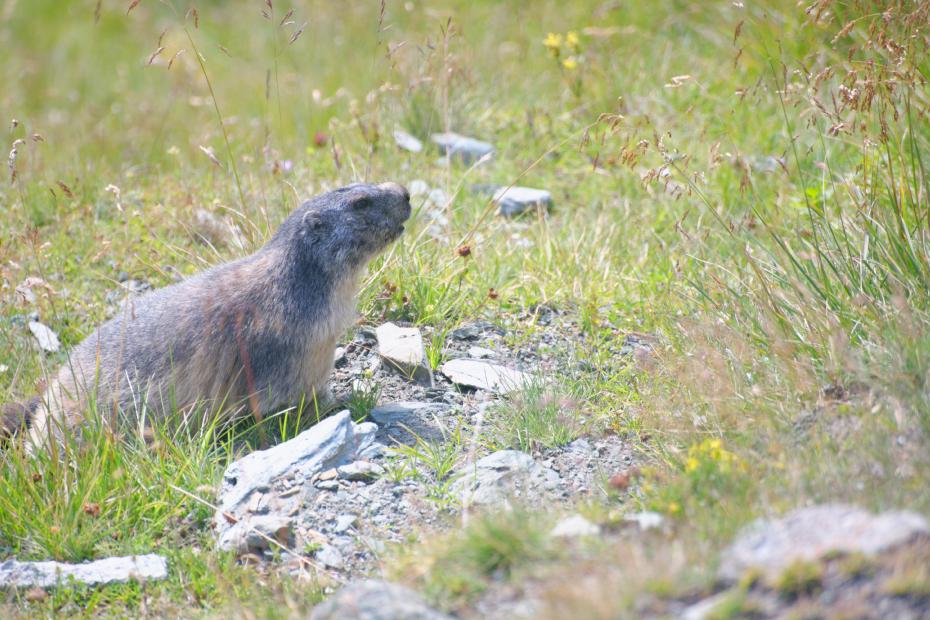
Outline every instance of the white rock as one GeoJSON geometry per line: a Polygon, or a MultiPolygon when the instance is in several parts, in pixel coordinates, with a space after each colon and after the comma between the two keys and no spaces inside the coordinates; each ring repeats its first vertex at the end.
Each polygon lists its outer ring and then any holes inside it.
{"type": "MultiPolygon", "coordinates": [[[[243,540],[247,540],[252,521],[260,517],[248,512],[252,493],[265,493],[276,483],[286,478],[300,484],[308,480],[315,474],[354,462],[358,454],[373,444],[378,425],[371,423],[353,424],[349,410],[345,410],[324,420],[290,440],[272,448],[251,453],[231,464],[224,473],[222,487],[218,500],[219,507],[214,517],[214,521],[219,547],[224,550],[241,549],[243,540]]],[[[296,494],[285,499],[277,498],[268,517],[287,513],[298,498],[296,494]]]]}
{"type": "Polygon", "coordinates": [[[447,408],[447,405],[440,403],[420,402],[412,401],[398,401],[377,406],[371,410],[369,414],[370,418],[380,425],[387,425],[406,421],[416,415],[426,413],[435,410],[442,410],[447,408]]]}
{"type": "Polygon", "coordinates": [[[72,578],[78,582],[91,585],[128,582],[133,579],[165,579],[168,574],[167,560],[163,557],[155,554],[134,556],[113,557],[80,564],[70,564],[51,561],[31,562],[21,562],[14,560],[0,562],[0,587],[35,587],[44,588],[56,586],[60,581],[65,583],[72,578]]]}
{"type": "Polygon", "coordinates": [[[287,548],[292,547],[294,542],[293,519],[285,516],[277,515],[263,515],[250,518],[248,522],[249,526],[248,530],[231,528],[228,532],[236,533],[243,532],[237,540],[230,540],[224,541],[224,548],[235,548],[239,553],[258,552],[275,547],[273,540],[287,548]]]}
{"type": "Polygon", "coordinates": [[[492,199],[494,203],[498,205],[498,213],[507,217],[519,215],[527,211],[534,210],[541,207],[547,211],[552,207],[552,199],[550,191],[525,187],[516,186],[514,187],[504,187],[496,191],[492,199]]]}
{"type": "Polygon", "coordinates": [[[552,537],[571,538],[593,536],[600,534],[600,527],[596,524],[589,521],[580,515],[573,515],[562,520],[554,527],[550,533],[552,537]]]}
{"type": "Polygon", "coordinates": [[[386,323],[376,328],[376,333],[380,357],[384,362],[398,370],[406,376],[430,386],[434,385],[432,373],[426,359],[425,349],[419,329],[415,327],[407,328],[400,327],[392,323],[386,323]]]}
{"type": "Polygon", "coordinates": [[[455,384],[502,394],[506,394],[521,389],[532,380],[532,376],[517,370],[486,361],[462,358],[451,360],[442,365],[441,372],[455,384]]]}
{"type": "Polygon", "coordinates": [[[455,133],[454,132],[432,134],[430,138],[439,148],[442,153],[453,159],[458,158],[466,164],[470,164],[486,156],[490,156],[494,151],[494,147],[489,143],[455,133]]]}
{"type": "Polygon", "coordinates": [[[645,531],[662,528],[665,524],[665,517],[659,513],[648,511],[645,511],[624,516],[625,522],[635,523],[639,529],[645,531]]]}
{"type": "Polygon", "coordinates": [[[497,356],[497,354],[494,350],[482,347],[477,346],[473,346],[468,349],[468,353],[469,357],[476,359],[482,359],[493,358],[497,356]]]}
{"type": "Polygon", "coordinates": [[[51,353],[58,352],[60,348],[60,343],[58,338],[54,331],[47,326],[40,322],[35,320],[28,322],[28,327],[37,341],[41,349],[51,353]]]}
{"type": "Polygon", "coordinates": [[[770,577],[775,577],[794,561],[813,561],[832,551],[875,555],[907,542],[918,536],[930,536],[930,528],[925,518],[916,513],[898,511],[873,514],[857,507],[838,504],[829,504],[798,509],[780,519],[756,522],[737,538],[723,554],[720,575],[724,580],[736,581],[749,568],[761,569],[770,577]]]}
{"type": "Polygon", "coordinates": [[[316,552],[314,555],[315,558],[327,567],[337,569],[341,568],[345,565],[343,554],[335,547],[324,543],[316,552]]]}
{"type": "Polygon", "coordinates": [[[348,514],[340,515],[336,518],[336,523],[334,528],[337,533],[341,533],[347,531],[355,524],[358,519],[356,515],[348,514]]]}
{"type": "Polygon", "coordinates": [[[365,580],[352,583],[315,607],[310,616],[310,620],[450,620],[452,618],[433,609],[414,591],[402,586],[379,580],[365,580]]]}
{"type": "Polygon", "coordinates": [[[411,152],[418,153],[422,151],[423,145],[419,139],[412,135],[400,129],[395,129],[393,135],[395,142],[400,148],[411,152]]]}
{"type": "Polygon", "coordinates": [[[385,470],[379,465],[366,461],[356,461],[352,463],[337,467],[339,478],[355,481],[363,481],[370,480],[384,474],[385,470]]]}
{"type": "Polygon", "coordinates": [[[502,450],[489,455],[460,471],[461,477],[457,479],[453,486],[456,493],[460,494],[464,505],[507,505],[510,497],[525,496],[540,497],[555,489],[560,484],[560,478],[556,472],[539,464],[528,454],[514,450],[502,450]]]}

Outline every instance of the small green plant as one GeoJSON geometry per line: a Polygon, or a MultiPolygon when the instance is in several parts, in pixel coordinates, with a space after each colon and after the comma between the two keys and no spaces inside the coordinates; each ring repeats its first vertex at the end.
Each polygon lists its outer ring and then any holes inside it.
{"type": "Polygon", "coordinates": [[[573,395],[563,396],[563,392],[571,394],[570,390],[563,390],[558,386],[547,385],[539,381],[528,385],[522,390],[508,397],[506,401],[494,409],[488,416],[490,429],[487,442],[493,447],[517,448],[528,453],[540,448],[552,448],[564,445],[579,437],[583,431],[579,410],[579,401],[573,395]]]}
{"type": "Polygon", "coordinates": [[[476,515],[467,526],[410,548],[393,564],[399,574],[416,575],[426,593],[444,606],[469,600],[487,588],[491,581],[507,578],[520,570],[557,556],[548,534],[551,524],[534,511],[518,507],[512,510],[476,515]]]}
{"type": "Polygon", "coordinates": [[[456,504],[458,500],[452,492],[457,476],[453,475],[454,470],[460,456],[463,440],[463,425],[459,424],[451,432],[443,429],[441,441],[428,441],[408,428],[406,429],[414,439],[414,444],[399,444],[391,449],[386,469],[391,478],[398,481],[411,478],[425,482],[428,486],[427,497],[438,504],[442,508],[450,508],[456,504]]]}
{"type": "Polygon", "coordinates": [[[747,591],[741,588],[736,588],[726,593],[718,603],[705,616],[706,620],[733,620],[754,618],[763,616],[763,611],[760,605],[751,599],[747,591]]]}
{"type": "Polygon", "coordinates": [[[366,420],[371,411],[377,404],[381,391],[381,386],[377,382],[373,381],[368,373],[366,377],[354,383],[351,392],[344,406],[350,410],[353,421],[360,422],[366,420]]]}
{"type": "Polygon", "coordinates": [[[930,600],[930,567],[924,565],[913,565],[899,568],[882,583],[882,591],[893,596],[907,597],[922,600],[930,600]]]}
{"type": "Polygon", "coordinates": [[[802,596],[813,594],[821,589],[823,580],[823,567],[819,563],[810,561],[796,560],[782,570],[776,579],[774,585],[775,589],[784,597],[792,600],[802,596]]]}
{"type": "Polygon", "coordinates": [[[446,337],[446,330],[435,329],[431,335],[425,346],[427,361],[432,371],[438,371],[440,367],[445,360],[444,351],[443,353],[446,337]]]}
{"type": "Polygon", "coordinates": [[[877,569],[877,564],[875,560],[860,552],[854,552],[844,555],[837,559],[837,565],[839,572],[850,579],[854,579],[874,574],[877,569]]]}

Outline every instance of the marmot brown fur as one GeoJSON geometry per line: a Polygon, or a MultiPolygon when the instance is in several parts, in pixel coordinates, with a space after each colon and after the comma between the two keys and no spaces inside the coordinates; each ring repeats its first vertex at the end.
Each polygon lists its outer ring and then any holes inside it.
{"type": "Polygon", "coordinates": [[[297,208],[260,250],[250,256],[216,267],[127,302],[122,311],[75,347],[35,408],[6,409],[3,421],[6,425],[28,423],[33,447],[81,426],[89,402],[96,403],[98,411],[117,412],[137,422],[141,415],[159,416],[200,405],[211,411],[248,412],[258,416],[299,402],[304,397],[324,396],[337,341],[353,320],[359,277],[370,260],[400,235],[411,210],[408,191],[396,183],[354,184],[316,197],[297,208]]]}

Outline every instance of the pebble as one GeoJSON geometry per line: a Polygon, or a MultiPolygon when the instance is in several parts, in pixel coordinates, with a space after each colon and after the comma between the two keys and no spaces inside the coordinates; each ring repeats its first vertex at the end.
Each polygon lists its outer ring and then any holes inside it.
{"type": "Polygon", "coordinates": [[[508,217],[520,215],[528,211],[535,211],[540,208],[547,212],[552,207],[552,199],[550,191],[525,187],[516,186],[500,188],[495,194],[492,199],[494,203],[498,205],[498,214],[508,217]]]}
{"type": "Polygon", "coordinates": [[[366,481],[378,477],[384,473],[384,468],[377,464],[366,461],[357,461],[350,464],[338,467],[338,473],[340,478],[352,481],[366,481]]]}
{"type": "Polygon", "coordinates": [[[440,410],[446,407],[438,403],[407,401],[400,401],[381,405],[372,409],[369,414],[370,418],[380,425],[387,425],[394,424],[406,421],[417,415],[422,415],[430,410],[435,409],[440,410]]]}
{"type": "Polygon", "coordinates": [[[315,552],[314,557],[325,566],[329,568],[340,569],[344,567],[345,563],[343,555],[335,546],[328,544],[324,544],[315,552]]]}
{"type": "Polygon", "coordinates": [[[798,509],[778,519],[757,521],[738,537],[722,555],[720,575],[724,580],[737,581],[747,569],[758,568],[771,577],[777,577],[783,569],[795,561],[813,561],[830,552],[857,553],[875,555],[906,543],[919,536],[930,536],[930,527],[924,517],[914,512],[892,511],[875,514],[854,506],[839,504],[827,504],[798,509]]]}
{"type": "Polygon", "coordinates": [[[380,358],[390,366],[396,369],[409,378],[432,387],[434,382],[431,370],[426,360],[426,355],[422,337],[418,328],[414,327],[406,328],[397,326],[393,323],[386,323],[375,329],[377,338],[380,358]]]}
{"type": "Polygon", "coordinates": [[[421,152],[423,149],[422,141],[411,134],[399,129],[394,129],[393,136],[396,144],[402,149],[410,152],[417,153],[421,152]]]}
{"type": "Polygon", "coordinates": [[[451,618],[430,607],[417,593],[403,586],[380,580],[364,580],[351,583],[325,601],[315,607],[310,616],[310,620],[451,620],[451,618]]]}
{"type": "Polygon", "coordinates": [[[551,530],[550,535],[559,538],[571,538],[597,536],[600,532],[600,527],[596,524],[591,522],[580,515],[573,515],[562,520],[551,530]]]}
{"type": "Polygon", "coordinates": [[[356,515],[344,514],[337,517],[334,529],[337,533],[341,533],[347,531],[355,524],[358,519],[356,515]]]}
{"type": "Polygon", "coordinates": [[[10,560],[0,562],[0,588],[23,587],[49,588],[72,579],[80,583],[94,585],[116,583],[124,583],[132,580],[163,579],[168,576],[168,564],[166,558],[155,554],[133,556],[112,557],[81,564],[62,563],[53,561],[25,562],[10,560]]]}
{"type": "Polygon", "coordinates": [[[42,350],[51,353],[59,352],[60,347],[60,342],[55,332],[44,324],[36,320],[31,320],[28,324],[28,328],[32,333],[42,350]]]}
{"type": "Polygon", "coordinates": [[[461,358],[448,361],[441,366],[441,372],[456,385],[488,391],[500,394],[505,394],[519,390],[532,381],[531,376],[518,370],[492,363],[487,361],[461,358]]]}
{"type": "Polygon", "coordinates": [[[473,346],[468,349],[468,356],[472,358],[479,359],[484,359],[493,358],[497,356],[496,352],[494,350],[482,347],[477,346],[473,346]]]}
{"type": "Polygon", "coordinates": [[[494,151],[494,147],[489,143],[452,132],[434,134],[430,136],[432,142],[436,144],[442,153],[452,159],[458,159],[466,164],[470,164],[486,156],[490,156],[494,151]]]}

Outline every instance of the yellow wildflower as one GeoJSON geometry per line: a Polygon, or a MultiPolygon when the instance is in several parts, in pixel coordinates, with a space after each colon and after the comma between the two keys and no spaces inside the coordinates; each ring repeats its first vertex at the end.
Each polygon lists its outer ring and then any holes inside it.
{"type": "Polygon", "coordinates": [[[544,46],[551,51],[556,52],[556,54],[562,45],[562,36],[561,34],[549,32],[543,42],[544,46]]]}
{"type": "Polygon", "coordinates": [[[697,458],[693,456],[689,456],[686,461],[686,471],[690,472],[696,470],[700,466],[700,462],[697,458]]]}
{"type": "Polygon", "coordinates": [[[577,68],[578,64],[576,59],[571,57],[562,61],[563,67],[568,70],[573,70],[577,68]]]}
{"type": "Polygon", "coordinates": [[[667,504],[667,512],[672,515],[676,514],[681,511],[680,505],[676,502],[672,501],[667,504]]]}
{"type": "Polygon", "coordinates": [[[580,44],[580,40],[578,34],[574,31],[570,31],[566,34],[565,41],[567,46],[572,49],[577,50],[580,44]]]}

